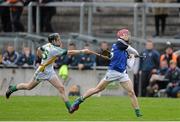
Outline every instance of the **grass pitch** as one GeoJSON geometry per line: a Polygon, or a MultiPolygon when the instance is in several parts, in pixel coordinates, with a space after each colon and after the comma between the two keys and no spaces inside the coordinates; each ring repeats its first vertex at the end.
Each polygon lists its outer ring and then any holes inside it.
{"type": "MultiPolygon", "coordinates": [[[[58,97],[46,96],[25,96],[27,97],[21,96],[13,96],[7,101],[4,96],[0,96],[0,121],[8,120],[11,121],[26,121],[26,120],[30,121],[37,120],[35,121],[52,120],[63,121],[67,120],[86,121],[120,121],[129,120],[129,121],[133,120],[137,121],[148,120],[152,121],[153,120],[180,120],[180,99],[162,98],[139,98],[139,101],[143,115],[143,117],[139,118],[135,117],[134,112],[131,107],[130,100],[126,97],[92,97],[90,98],[82,104],[81,103],[80,109],[73,114],[69,114],[66,109],[63,102],[58,97]]],[[[71,98],[72,102],[75,98],[71,98]]]]}

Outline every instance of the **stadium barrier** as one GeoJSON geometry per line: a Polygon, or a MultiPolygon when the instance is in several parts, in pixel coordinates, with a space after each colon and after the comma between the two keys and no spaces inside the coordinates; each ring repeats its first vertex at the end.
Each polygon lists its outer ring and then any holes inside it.
{"type": "MultiPolygon", "coordinates": [[[[66,89],[69,93],[69,88],[73,85],[79,85],[80,87],[80,93],[82,94],[87,90],[90,88],[95,87],[100,80],[105,74],[107,68],[101,67],[97,67],[97,69],[89,70],[84,70],[82,71],[70,69],[69,72],[69,78],[65,84],[66,89]]],[[[10,67],[8,68],[1,68],[0,71],[0,95],[5,95],[5,92],[10,84],[15,84],[23,82],[28,82],[32,77],[34,73],[34,69],[33,68],[29,69],[30,68],[24,68],[10,67]]],[[[26,91],[22,90],[15,93],[13,94],[15,95],[24,96],[22,95],[29,96],[39,95],[42,96],[54,96],[58,95],[58,93],[56,89],[48,82],[46,81],[41,82],[36,88],[30,91],[26,91]]],[[[119,85],[115,84],[110,84],[106,90],[99,94],[98,95],[98,96],[103,95],[110,95],[121,96],[126,94],[119,85]]],[[[133,77],[132,73],[130,70],[129,73],[132,80],[133,77]]],[[[58,70],[55,71],[58,73],[58,70]]]]}

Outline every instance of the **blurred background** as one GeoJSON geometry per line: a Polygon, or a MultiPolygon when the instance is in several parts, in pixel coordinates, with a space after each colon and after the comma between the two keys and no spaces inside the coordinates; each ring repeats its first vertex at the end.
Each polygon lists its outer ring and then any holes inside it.
{"type": "MultiPolygon", "coordinates": [[[[110,51],[112,43],[116,42],[116,32],[122,28],[126,28],[130,30],[132,36],[131,41],[131,45],[139,51],[142,55],[146,55],[146,59],[136,59],[136,63],[133,69],[128,69],[128,72],[134,84],[135,91],[138,96],[149,97],[180,97],[180,43],[180,0],[95,0],[0,0],[0,95],[4,95],[5,92],[9,84],[16,84],[20,82],[26,82],[32,77],[35,70],[40,63],[41,59],[36,56],[36,49],[47,42],[47,36],[51,33],[56,32],[60,33],[63,43],[63,48],[74,49],[81,49],[86,48],[94,50],[103,55],[110,56],[109,49],[110,51]]],[[[88,89],[95,86],[105,74],[109,61],[93,56],[95,55],[79,54],[81,55],[59,57],[54,66],[58,74],[65,86],[70,96],[78,96],[84,93],[88,89]]],[[[14,94],[16,95],[58,95],[57,91],[47,82],[42,82],[38,87],[38,88],[31,91],[21,91],[14,94]]],[[[97,96],[105,95],[122,96],[126,94],[118,84],[114,83],[109,85],[107,89],[97,96]]]]}

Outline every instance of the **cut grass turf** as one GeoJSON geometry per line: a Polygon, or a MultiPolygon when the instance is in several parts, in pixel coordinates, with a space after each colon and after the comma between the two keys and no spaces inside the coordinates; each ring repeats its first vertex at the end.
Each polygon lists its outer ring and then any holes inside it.
{"type": "MultiPolygon", "coordinates": [[[[80,109],[73,114],[69,114],[66,109],[63,102],[58,97],[48,96],[13,96],[7,101],[4,96],[0,96],[0,121],[5,120],[13,121],[18,120],[18,121],[22,120],[23,121],[27,120],[31,121],[35,120],[39,121],[44,120],[48,121],[49,120],[71,120],[84,121],[82,120],[89,121],[93,120],[103,121],[108,120],[113,121],[134,120],[138,121],[145,120],[180,120],[180,99],[162,98],[139,98],[139,101],[143,115],[143,117],[139,118],[135,117],[134,111],[131,107],[130,100],[126,97],[91,97],[80,106],[80,109]]],[[[71,98],[72,102],[75,98],[71,98]]]]}

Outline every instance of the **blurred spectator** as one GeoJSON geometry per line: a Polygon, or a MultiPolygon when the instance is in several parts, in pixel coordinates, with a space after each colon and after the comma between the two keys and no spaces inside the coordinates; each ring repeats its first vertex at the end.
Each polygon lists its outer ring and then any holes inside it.
{"type": "Polygon", "coordinates": [[[18,61],[19,55],[14,49],[15,48],[11,45],[8,45],[7,49],[3,55],[3,58],[2,63],[5,65],[16,65],[18,61]]]}
{"type": "MultiPolygon", "coordinates": [[[[41,31],[46,32],[53,32],[52,25],[51,26],[51,21],[52,17],[56,14],[56,8],[54,7],[41,7],[41,25],[42,23],[41,27],[41,31]]],[[[41,0],[43,4],[50,3],[48,2],[52,2],[55,0],[41,0]]]]}
{"type": "MultiPolygon", "coordinates": [[[[11,19],[10,12],[10,8],[8,7],[1,6],[0,9],[0,14],[2,26],[2,30],[5,32],[11,32],[12,30],[11,19]]],[[[1,0],[1,2],[5,2],[5,0],[1,0]]]]}
{"type": "Polygon", "coordinates": [[[69,96],[80,96],[80,86],[78,85],[72,85],[70,88],[69,92],[69,96]]]}
{"type": "MultiPolygon", "coordinates": [[[[68,55],[68,64],[71,66],[77,66],[78,64],[79,59],[79,55],[68,55]]],[[[68,50],[75,50],[76,49],[76,45],[74,43],[70,43],[68,46],[68,50]]]]}
{"type": "Polygon", "coordinates": [[[177,58],[177,65],[180,69],[180,54],[177,58]]]}
{"type": "MultiPolygon", "coordinates": [[[[164,35],[166,24],[166,19],[168,15],[168,9],[166,8],[154,8],[153,11],[155,19],[155,30],[156,32],[154,36],[159,36],[160,34],[159,28],[160,26],[160,22],[161,24],[161,35],[164,35]]],[[[170,1],[168,0],[152,0],[152,2],[159,3],[167,3],[170,1]]]]}
{"type": "Polygon", "coordinates": [[[41,63],[41,57],[39,57],[37,51],[36,51],[35,64],[36,69],[41,63]]]}
{"type": "Polygon", "coordinates": [[[146,88],[149,84],[150,77],[151,77],[150,75],[152,70],[160,68],[159,67],[159,62],[160,56],[158,51],[154,49],[154,46],[152,41],[151,40],[147,40],[146,45],[146,49],[140,54],[146,56],[146,58],[141,58],[140,61],[140,69],[139,69],[140,71],[139,72],[141,76],[140,75],[141,83],[141,94],[142,96],[146,96],[146,88]]]}
{"type": "MultiPolygon", "coordinates": [[[[168,69],[168,65],[166,60],[162,60],[164,61],[160,62],[160,68],[157,70],[155,70],[153,71],[149,82],[149,86],[147,88],[147,95],[151,97],[153,96],[157,96],[158,90],[164,88],[164,84],[161,83],[165,82],[164,78],[166,73],[167,73],[168,69]],[[159,81],[161,82],[158,82],[159,81]]],[[[166,83],[165,84],[166,86],[166,83]]]]}
{"type": "MultiPolygon", "coordinates": [[[[91,54],[80,54],[80,59],[78,65],[78,69],[80,70],[87,69],[91,69],[93,66],[95,62],[95,55],[91,54]]],[[[84,47],[84,49],[90,49],[90,46],[87,42],[84,47]]]]}
{"type": "Polygon", "coordinates": [[[68,63],[68,56],[67,55],[63,55],[59,57],[58,58],[55,62],[56,66],[55,68],[59,68],[59,74],[58,72],[59,76],[63,79],[63,83],[64,85],[66,81],[67,84],[69,76],[68,63]]]}
{"type": "Polygon", "coordinates": [[[173,47],[171,43],[169,42],[167,42],[166,51],[165,49],[165,54],[162,54],[160,57],[160,62],[163,62],[161,61],[166,60],[168,63],[169,66],[170,60],[173,60],[175,62],[177,62],[177,55],[173,53],[173,47]]]}
{"type": "Polygon", "coordinates": [[[180,50],[178,50],[175,52],[174,53],[177,57],[177,65],[180,69],[180,50]]]}
{"type": "Polygon", "coordinates": [[[31,51],[29,47],[24,47],[21,54],[20,53],[20,57],[18,61],[18,65],[23,66],[30,66],[34,65],[35,60],[35,56],[31,53],[31,51]]]}
{"type": "Polygon", "coordinates": [[[64,85],[67,85],[69,81],[70,80],[69,75],[68,65],[67,64],[63,64],[59,69],[59,72],[58,73],[61,78],[62,78],[63,82],[64,85]],[[65,83],[66,83],[67,84],[65,84],[65,83]]]}
{"type": "MultiPolygon", "coordinates": [[[[51,21],[52,17],[56,14],[56,8],[54,7],[41,7],[40,10],[41,11],[40,18],[40,30],[43,32],[53,32],[52,26],[51,25],[51,21]]],[[[40,3],[45,4],[50,2],[54,2],[56,0],[27,0],[29,1],[24,3],[28,4],[30,2],[36,2],[42,4],[40,3]]],[[[35,32],[36,28],[36,7],[33,7],[33,21],[34,29],[33,29],[35,32]]]]}
{"type": "MultiPolygon", "coordinates": [[[[23,24],[22,24],[20,19],[23,11],[23,7],[17,6],[19,7],[15,6],[17,7],[10,7],[11,17],[12,15],[11,19],[12,27],[13,31],[18,32],[23,32],[24,31],[24,27],[23,24]]],[[[8,3],[13,4],[21,3],[23,5],[22,1],[20,0],[6,0],[8,3]]]]}
{"type": "Polygon", "coordinates": [[[58,58],[55,62],[56,65],[55,68],[59,68],[59,74],[58,72],[59,76],[65,81],[62,83],[65,83],[68,78],[69,74],[68,67],[68,56],[67,55],[63,55],[59,57],[58,58]]]}
{"type": "Polygon", "coordinates": [[[59,69],[58,73],[61,78],[62,78],[63,82],[64,85],[66,81],[66,84],[69,77],[68,62],[68,56],[67,55],[63,55],[59,57],[58,58],[55,62],[54,65],[55,63],[54,68],[55,68],[59,69]]]}
{"type": "Polygon", "coordinates": [[[0,64],[2,64],[2,58],[3,60],[2,55],[2,54],[0,54],[0,64]]]}
{"type": "MultiPolygon", "coordinates": [[[[100,43],[100,49],[96,52],[102,55],[110,57],[110,53],[108,43],[105,41],[104,41],[100,43]]],[[[96,65],[99,66],[108,66],[110,61],[109,60],[105,60],[105,59],[100,57],[96,57],[96,65]]]]}
{"type": "Polygon", "coordinates": [[[166,91],[169,97],[177,97],[178,90],[179,92],[180,90],[180,70],[176,65],[176,61],[175,63],[172,59],[170,62],[170,67],[166,75],[165,74],[165,78],[169,80],[169,83],[167,87],[166,91]]]}
{"type": "Polygon", "coordinates": [[[63,65],[67,65],[68,63],[68,56],[67,55],[63,55],[59,57],[58,58],[55,62],[54,64],[54,68],[58,69],[59,68],[63,65]]]}
{"type": "Polygon", "coordinates": [[[35,61],[35,67],[38,67],[41,63],[41,58],[38,56],[36,56],[35,61]]]}
{"type": "MultiPolygon", "coordinates": [[[[33,25],[33,31],[36,32],[36,6],[33,6],[32,9],[32,16],[33,18],[32,17],[33,25]]],[[[25,3],[25,5],[27,5],[31,2],[37,2],[35,3],[39,4],[39,0],[27,0],[25,3]]],[[[40,26],[40,30],[43,30],[41,29],[42,27],[41,28],[42,23],[42,18],[41,20],[42,16],[41,14],[40,16],[40,21],[41,25],[40,26]]]]}

